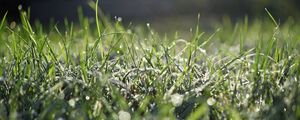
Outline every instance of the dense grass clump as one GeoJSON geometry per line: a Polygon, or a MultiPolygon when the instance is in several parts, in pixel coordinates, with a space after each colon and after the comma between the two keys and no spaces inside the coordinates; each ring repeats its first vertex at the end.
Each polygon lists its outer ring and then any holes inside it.
{"type": "Polygon", "coordinates": [[[111,22],[104,18],[100,20],[96,19],[96,27],[92,26],[88,19],[80,16],[80,24],[76,26],[66,21],[64,29],[53,25],[45,30],[38,22],[33,26],[28,20],[28,16],[22,12],[22,20],[19,25],[7,24],[4,17],[0,25],[0,119],[131,119],[200,119],[300,119],[300,93],[299,89],[300,71],[300,58],[299,54],[300,44],[300,25],[291,19],[284,23],[278,24],[268,20],[254,20],[249,24],[247,18],[234,24],[227,20],[214,27],[218,28],[213,33],[204,33],[199,26],[193,29],[191,39],[185,40],[180,37],[180,33],[173,36],[167,36],[162,37],[151,29],[151,25],[147,25],[144,30],[133,27],[124,28],[119,21],[111,22]]]}

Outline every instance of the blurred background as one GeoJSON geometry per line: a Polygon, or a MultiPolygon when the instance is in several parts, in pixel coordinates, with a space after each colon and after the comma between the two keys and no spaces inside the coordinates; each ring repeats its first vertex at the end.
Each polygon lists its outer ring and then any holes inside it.
{"type": "MultiPolygon", "coordinates": [[[[226,16],[233,21],[240,19],[242,19],[247,15],[250,19],[264,17],[268,17],[264,9],[267,8],[274,16],[277,20],[284,21],[288,18],[292,17],[298,20],[300,8],[300,0],[100,0],[99,6],[103,11],[107,15],[112,19],[120,16],[125,24],[129,22],[144,24],[145,23],[150,23],[157,29],[163,31],[167,31],[170,29],[188,29],[197,23],[197,17],[198,13],[202,14],[200,20],[202,24],[207,24],[208,27],[210,23],[221,21],[226,16]]],[[[88,2],[91,0],[0,0],[0,12],[1,18],[8,10],[8,17],[10,21],[19,21],[19,10],[22,5],[23,11],[30,7],[31,21],[39,20],[46,25],[51,19],[58,22],[64,20],[65,18],[76,22],[78,19],[78,7],[82,6],[84,15],[88,17],[94,17],[94,11],[89,7],[88,2]]]]}

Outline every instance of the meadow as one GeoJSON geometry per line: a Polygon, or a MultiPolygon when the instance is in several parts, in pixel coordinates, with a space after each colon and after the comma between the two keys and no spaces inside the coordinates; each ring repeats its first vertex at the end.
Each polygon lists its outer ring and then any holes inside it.
{"type": "MultiPolygon", "coordinates": [[[[0,28],[0,119],[97,119],[186,119],[190,120],[201,119],[300,119],[300,93],[299,89],[300,71],[300,24],[291,18],[281,23],[266,10],[266,18],[250,20],[246,17],[236,22],[231,22],[229,18],[214,26],[215,30],[211,32],[205,32],[199,24],[188,32],[193,36],[188,39],[181,38],[181,33],[174,33],[174,35],[163,35],[154,31],[151,27],[151,23],[138,27],[131,25],[124,25],[118,19],[114,21],[104,17],[96,17],[93,24],[87,17],[79,16],[80,23],[76,25],[66,20],[62,28],[53,23],[46,27],[37,22],[29,23],[29,13],[21,12],[21,24],[8,23],[4,17],[1,21],[0,28]]],[[[197,19],[201,21],[201,16],[197,19]]]]}

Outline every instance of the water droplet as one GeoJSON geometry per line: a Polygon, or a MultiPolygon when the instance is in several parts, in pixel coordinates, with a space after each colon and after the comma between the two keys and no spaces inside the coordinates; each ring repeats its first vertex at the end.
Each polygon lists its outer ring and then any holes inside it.
{"type": "Polygon", "coordinates": [[[66,80],[71,81],[73,80],[73,77],[72,76],[68,76],[67,75],[66,80]]]}
{"type": "Polygon", "coordinates": [[[132,30],[128,29],[130,30],[127,30],[128,35],[129,34],[132,34],[132,30]]]}
{"type": "Polygon", "coordinates": [[[66,120],[64,118],[60,117],[56,120],[66,120]]]}
{"type": "Polygon", "coordinates": [[[18,10],[22,10],[22,5],[18,5],[18,10]]]}
{"type": "Polygon", "coordinates": [[[88,96],[86,96],[85,99],[88,100],[91,98],[88,96]]]}
{"type": "Polygon", "coordinates": [[[246,99],[247,99],[251,96],[249,94],[246,94],[246,99]]]}
{"type": "Polygon", "coordinates": [[[129,113],[125,111],[122,110],[118,112],[118,116],[119,120],[131,120],[131,116],[130,113],[129,113]]]}
{"type": "Polygon", "coordinates": [[[71,107],[75,107],[76,102],[75,99],[70,99],[68,102],[68,103],[71,107]]]}
{"type": "Polygon", "coordinates": [[[206,55],[206,50],[201,48],[199,48],[199,51],[204,54],[206,55]]]}
{"type": "Polygon", "coordinates": [[[9,27],[12,29],[14,29],[16,26],[16,22],[14,21],[10,23],[9,27]]]}
{"type": "Polygon", "coordinates": [[[177,93],[176,93],[172,95],[171,96],[171,101],[174,106],[180,106],[181,105],[183,101],[184,95],[181,95],[177,93]]]}
{"type": "Polygon", "coordinates": [[[123,21],[122,20],[122,17],[118,17],[117,20],[119,22],[123,21]]]}
{"type": "Polygon", "coordinates": [[[207,99],[207,104],[210,106],[214,105],[216,102],[217,101],[213,98],[211,97],[207,99]]]}
{"type": "Polygon", "coordinates": [[[257,107],[255,110],[255,112],[259,112],[261,110],[257,107]]]}

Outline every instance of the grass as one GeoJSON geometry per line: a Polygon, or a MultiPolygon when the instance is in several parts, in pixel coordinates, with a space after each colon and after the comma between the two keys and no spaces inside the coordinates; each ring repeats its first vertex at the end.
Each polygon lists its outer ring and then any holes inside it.
{"type": "Polygon", "coordinates": [[[125,28],[120,21],[111,21],[105,18],[96,18],[96,28],[88,19],[81,16],[79,26],[65,20],[65,28],[60,28],[55,25],[51,25],[45,30],[41,24],[37,22],[33,25],[28,20],[29,16],[23,11],[21,15],[21,22],[18,26],[8,25],[4,17],[0,25],[0,119],[116,119],[120,118],[143,119],[238,119],[300,119],[300,93],[299,89],[300,71],[300,58],[299,54],[300,38],[299,23],[291,19],[279,25],[267,10],[272,19],[255,19],[249,23],[247,18],[234,23],[227,19],[222,23],[216,25],[216,30],[212,33],[206,33],[201,29],[201,25],[197,26],[191,32],[194,36],[187,40],[180,37],[180,33],[170,36],[162,36],[152,30],[150,24],[141,29],[131,26],[125,28]]]}

